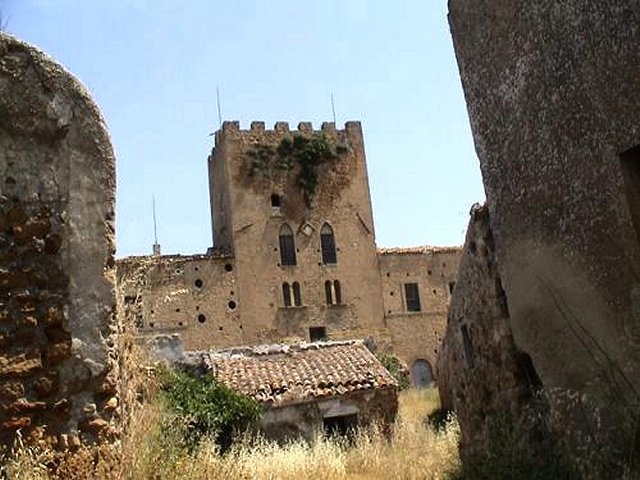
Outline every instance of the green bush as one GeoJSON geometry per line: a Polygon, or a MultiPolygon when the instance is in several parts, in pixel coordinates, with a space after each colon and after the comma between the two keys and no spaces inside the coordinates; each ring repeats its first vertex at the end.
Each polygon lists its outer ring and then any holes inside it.
{"type": "Polygon", "coordinates": [[[230,447],[235,433],[248,429],[256,424],[260,414],[260,407],[253,399],[237,393],[221,384],[210,374],[196,377],[183,372],[173,371],[163,371],[162,376],[162,396],[170,410],[176,414],[177,420],[184,429],[184,440],[189,448],[196,447],[204,437],[212,438],[224,451],[230,447]]]}
{"type": "Polygon", "coordinates": [[[398,383],[398,387],[400,391],[407,389],[411,386],[410,377],[407,370],[399,359],[393,355],[379,352],[373,353],[376,357],[390,374],[395,378],[398,383]]]}

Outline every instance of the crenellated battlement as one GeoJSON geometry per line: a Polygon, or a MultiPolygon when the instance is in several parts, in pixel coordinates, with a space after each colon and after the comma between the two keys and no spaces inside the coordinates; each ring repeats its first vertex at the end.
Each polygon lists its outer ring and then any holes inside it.
{"type": "MultiPolygon", "coordinates": [[[[317,132],[323,132],[329,134],[339,133],[334,122],[323,122],[319,130],[314,130],[312,122],[299,122],[296,130],[291,130],[288,122],[279,121],[274,124],[273,129],[269,130],[265,129],[265,122],[261,121],[251,121],[249,129],[241,129],[240,121],[224,121],[221,130],[215,133],[217,137],[219,133],[227,134],[228,133],[277,133],[281,134],[286,133],[302,133],[307,134],[317,132]]],[[[361,123],[358,121],[346,121],[343,131],[348,132],[356,131],[361,133],[361,123]]]]}

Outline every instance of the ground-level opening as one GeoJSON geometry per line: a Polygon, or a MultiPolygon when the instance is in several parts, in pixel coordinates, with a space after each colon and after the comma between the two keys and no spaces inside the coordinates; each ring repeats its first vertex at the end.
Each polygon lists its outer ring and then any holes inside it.
{"type": "Polygon", "coordinates": [[[318,326],[320,327],[310,327],[309,329],[309,333],[310,341],[313,342],[325,340],[327,335],[326,334],[326,327],[322,326],[318,326]]]}
{"type": "Polygon", "coordinates": [[[423,359],[418,359],[413,362],[411,369],[411,378],[413,386],[417,388],[425,388],[431,386],[434,380],[432,368],[430,364],[427,360],[423,359]]]}
{"type": "Polygon", "coordinates": [[[349,437],[353,435],[356,429],[358,422],[358,414],[350,414],[347,415],[327,417],[323,418],[323,425],[324,431],[327,436],[332,436],[349,437]]]}

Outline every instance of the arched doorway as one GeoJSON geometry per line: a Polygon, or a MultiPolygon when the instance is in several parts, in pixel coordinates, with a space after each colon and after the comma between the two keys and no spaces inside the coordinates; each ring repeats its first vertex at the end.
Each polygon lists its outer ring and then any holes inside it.
{"type": "Polygon", "coordinates": [[[412,383],[415,388],[425,388],[430,386],[434,380],[431,366],[427,360],[422,359],[418,359],[414,361],[411,367],[411,375],[412,383]]]}

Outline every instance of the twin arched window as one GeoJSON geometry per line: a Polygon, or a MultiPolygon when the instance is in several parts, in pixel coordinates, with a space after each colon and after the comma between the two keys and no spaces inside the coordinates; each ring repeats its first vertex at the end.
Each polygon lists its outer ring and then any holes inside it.
{"type": "Polygon", "coordinates": [[[284,307],[290,307],[294,306],[298,307],[302,306],[300,286],[299,282],[295,281],[290,285],[287,281],[282,284],[284,307]],[[293,304],[291,303],[293,298],[293,304]],[[293,297],[291,296],[293,292],[293,297]]]}
{"type": "MultiPolygon", "coordinates": [[[[279,243],[281,262],[281,266],[293,266],[297,264],[295,241],[294,233],[289,225],[285,223],[281,226],[279,234],[279,243]]],[[[337,264],[337,259],[336,244],[333,229],[328,223],[324,223],[321,228],[320,233],[321,252],[323,264],[337,264]]]]}
{"type": "Polygon", "coordinates": [[[327,305],[338,305],[342,303],[340,282],[337,280],[332,281],[328,280],[325,283],[325,289],[326,301],[327,305]]]}

